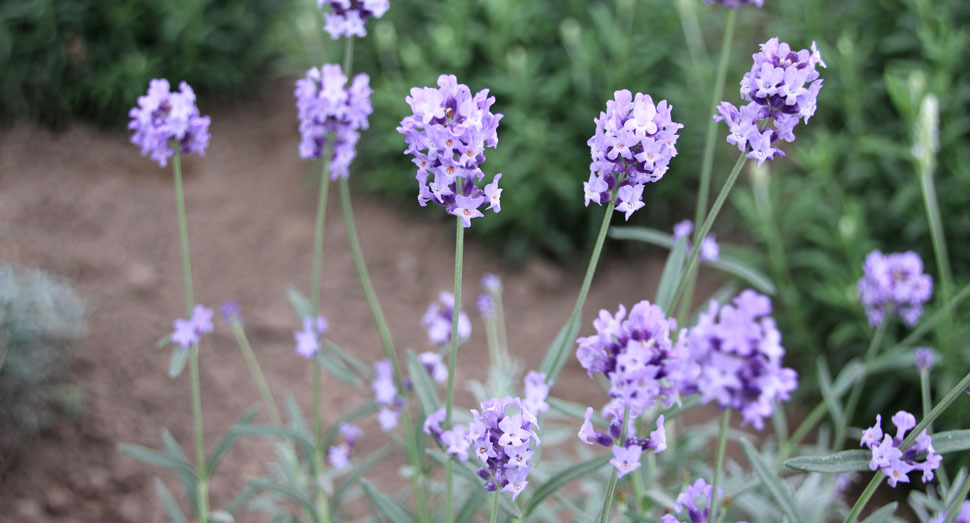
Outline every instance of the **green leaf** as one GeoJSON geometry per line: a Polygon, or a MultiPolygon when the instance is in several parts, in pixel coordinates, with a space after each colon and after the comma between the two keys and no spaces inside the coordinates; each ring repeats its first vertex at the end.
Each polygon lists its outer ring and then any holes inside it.
{"type": "Polygon", "coordinates": [[[581,315],[574,324],[570,324],[568,320],[563,326],[550,346],[541,364],[539,372],[546,373],[548,381],[555,382],[558,378],[558,376],[569,357],[560,357],[561,353],[568,352],[570,346],[575,339],[582,323],[581,315]]]}
{"type": "Polygon", "coordinates": [[[180,375],[184,369],[191,350],[196,350],[196,348],[183,348],[177,345],[173,350],[170,361],[168,372],[169,377],[174,379],[180,375]]]}
{"type": "Polygon", "coordinates": [[[367,481],[365,479],[362,484],[365,494],[376,504],[382,515],[386,517],[393,523],[411,523],[414,519],[401,504],[381,492],[367,481]]]}
{"type": "Polygon", "coordinates": [[[297,288],[292,285],[288,285],[286,292],[288,298],[295,311],[300,319],[309,317],[313,315],[312,307],[309,301],[297,288]]]}
{"type": "Polygon", "coordinates": [[[180,474],[187,474],[195,478],[195,474],[190,464],[186,461],[144,446],[132,444],[122,443],[119,446],[119,450],[141,461],[172,470],[180,474]]]}
{"type": "Polygon", "coordinates": [[[890,520],[890,519],[898,507],[898,502],[893,502],[885,506],[884,506],[872,513],[869,517],[862,521],[862,523],[884,523],[890,520]]]}
{"type": "Polygon", "coordinates": [[[341,506],[341,501],[347,490],[361,479],[363,475],[379,463],[383,461],[392,451],[390,447],[386,446],[373,453],[353,468],[353,472],[344,479],[336,490],[330,501],[332,512],[336,513],[337,508],[341,506]]]}
{"type": "Polygon", "coordinates": [[[741,437],[740,442],[743,450],[756,475],[761,482],[768,490],[781,509],[792,523],[800,523],[801,519],[798,516],[798,512],[795,507],[795,503],[787,489],[775,472],[774,468],[766,463],[758,452],[747,438],[741,437]]]}
{"type": "Polygon", "coordinates": [[[255,488],[269,491],[283,496],[302,505],[311,513],[312,518],[316,521],[318,518],[315,507],[311,499],[302,492],[294,488],[278,484],[270,480],[264,479],[254,479],[249,483],[255,488]]]}
{"type": "Polygon", "coordinates": [[[238,426],[248,424],[257,413],[260,408],[258,404],[250,407],[236,423],[236,424],[225,433],[213,449],[207,461],[207,474],[209,478],[213,476],[222,458],[231,446],[239,434],[236,430],[238,426]]]}
{"type": "MultiPolygon", "coordinates": [[[[175,439],[167,429],[163,427],[162,434],[162,438],[165,446],[169,454],[185,463],[189,463],[188,459],[175,439]]],[[[197,484],[195,474],[180,472],[179,476],[185,490],[192,505],[193,511],[197,510],[197,497],[191,494],[196,492],[197,484]]]]}
{"type": "Polygon", "coordinates": [[[806,472],[841,473],[869,470],[869,463],[872,456],[871,451],[862,449],[842,451],[834,454],[823,456],[802,456],[789,459],[785,461],[785,467],[806,472]]]}
{"type": "Polygon", "coordinates": [[[337,358],[327,350],[317,351],[314,359],[317,363],[327,370],[330,374],[353,387],[357,387],[360,383],[357,377],[350,368],[345,365],[343,361],[337,358]]]}
{"type": "Polygon", "coordinates": [[[372,368],[347,352],[329,340],[324,340],[323,344],[326,349],[334,354],[347,365],[355,370],[359,375],[369,379],[374,377],[374,372],[372,368]]]}
{"type": "Polygon", "coordinates": [[[612,456],[610,453],[605,453],[581,463],[573,465],[554,473],[550,479],[538,488],[529,500],[528,504],[525,509],[523,517],[528,518],[531,513],[535,510],[544,499],[552,494],[569,482],[582,476],[590,475],[598,469],[608,463],[612,456]]]}
{"type": "Polygon", "coordinates": [[[230,514],[234,514],[241,509],[258,490],[257,486],[249,484],[244,491],[237,496],[226,506],[225,511],[230,514]]]}
{"type": "Polygon", "coordinates": [[[465,521],[474,521],[474,517],[479,511],[486,500],[485,491],[479,488],[470,488],[467,496],[459,509],[456,517],[456,521],[464,522],[465,521]]]}
{"type": "Polygon", "coordinates": [[[172,523],[187,523],[186,519],[171,493],[161,480],[157,476],[154,480],[154,485],[157,495],[161,500],[167,514],[172,523]]]}
{"type": "Polygon", "coordinates": [[[965,429],[963,430],[957,430],[942,432],[932,435],[932,443],[934,448],[937,453],[942,454],[966,450],[970,449],[970,430],[965,429]]]}
{"type": "Polygon", "coordinates": [[[658,286],[655,300],[655,304],[665,311],[669,315],[671,314],[670,309],[674,294],[682,276],[685,260],[687,255],[686,242],[686,238],[681,238],[674,245],[666,261],[658,286]]]}
{"type": "Polygon", "coordinates": [[[434,384],[425,367],[420,361],[415,353],[409,349],[406,355],[408,369],[415,392],[426,415],[429,415],[435,412],[443,406],[441,401],[437,395],[437,391],[434,384]]]}
{"type": "Polygon", "coordinates": [[[322,449],[327,449],[331,444],[338,433],[340,425],[344,423],[351,423],[356,420],[379,410],[379,405],[374,402],[370,402],[345,415],[334,423],[327,431],[324,435],[322,445],[322,449]]]}
{"type": "Polygon", "coordinates": [[[829,369],[823,356],[819,356],[817,363],[817,372],[821,393],[828,409],[831,414],[836,425],[840,425],[843,418],[843,412],[841,406],[832,390],[832,382],[829,369]]]}
{"type": "Polygon", "coordinates": [[[171,342],[171,334],[167,334],[156,342],[156,348],[160,349],[170,344],[171,342]]]}

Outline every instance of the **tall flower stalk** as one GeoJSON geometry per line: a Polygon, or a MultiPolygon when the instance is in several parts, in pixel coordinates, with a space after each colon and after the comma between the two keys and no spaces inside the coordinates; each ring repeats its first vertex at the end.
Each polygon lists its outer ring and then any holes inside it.
{"type": "MultiPolygon", "coordinates": [[[[449,351],[447,388],[446,393],[446,403],[445,426],[452,427],[452,418],[454,398],[454,384],[457,356],[457,351],[459,339],[458,328],[460,313],[464,233],[464,227],[460,216],[456,221],[456,241],[454,287],[454,300],[449,351]]],[[[446,466],[446,522],[454,521],[453,504],[453,489],[454,459],[448,459],[446,466]]]]}
{"type": "MultiPolygon", "coordinates": [[[[313,456],[315,478],[313,483],[316,494],[316,502],[318,514],[325,523],[330,522],[329,511],[329,504],[320,479],[324,471],[323,447],[322,410],[322,364],[314,357],[313,364],[313,382],[312,419],[315,442],[313,456]]],[[[321,161],[320,185],[315,223],[313,249],[313,259],[311,273],[311,290],[312,298],[311,305],[311,318],[317,318],[320,313],[320,290],[321,284],[323,240],[327,202],[330,182],[328,175],[329,156],[327,152],[321,161]]]]}

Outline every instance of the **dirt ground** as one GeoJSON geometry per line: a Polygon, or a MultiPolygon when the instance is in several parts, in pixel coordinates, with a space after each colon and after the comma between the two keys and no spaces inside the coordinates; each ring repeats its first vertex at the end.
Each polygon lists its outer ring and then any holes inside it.
{"type": "MultiPolygon", "coordinates": [[[[0,258],[69,278],[90,304],[89,335],[70,351],[68,379],[83,389],[87,408],[79,422],[66,421],[31,443],[0,481],[0,521],[162,521],[162,509],[151,485],[158,470],[119,453],[117,443],[130,442],[159,447],[161,427],[168,427],[191,456],[191,409],[187,373],[175,380],[167,378],[168,352],[154,346],[184,309],[171,172],[142,157],[123,132],[106,133],[78,124],[58,134],[24,122],[0,131],[0,222],[13,230],[0,241],[0,258]]],[[[317,166],[299,161],[293,110],[288,96],[277,94],[241,107],[226,107],[212,112],[212,144],[205,158],[191,157],[184,164],[196,301],[215,307],[224,299],[235,299],[242,306],[247,329],[268,380],[278,398],[291,393],[307,408],[310,402],[310,367],[294,353],[292,333],[300,325],[284,294],[289,283],[308,292],[316,190],[311,177],[317,166]]],[[[429,349],[420,321],[426,306],[453,283],[453,224],[432,220],[424,213],[359,192],[354,194],[355,214],[364,252],[397,348],[429,349]]],[[[469,379],[483,379],[487,355],[483,327],[473,308],[484,272],[498,272],[505,281],[509,336],[514,355],[534,369],[573,305],[582,275],[537,258],[516,272],[505,272],[498,258],[471,239],[465,244],[465,306],[473,320],[473,338],[461,349],[457,379],[460,406],[471,407],[471,396],[460,385],[469,379]]],[[[323,310],[331,324],[331,339],[369,363],[381,358],[380,344],[354,271],[340,217],[336,191],[332,191],[325,235],[323,310]]],[[[210,445],[259,397],[227,326],[217,321],[216,332],[205,339],[200,354],[206,442],[210,445]]],[[[608,259],[601,264],[585,309],[586,326],[596,310],[651,297],[662,268],[663,252],[648,260],[608,259]]],[[[243,439],[229,454],[212,486],[213,507],[221,507],[245,485],[244,475],[259,475],[268,456],[266,443],[243,439]]],[[[369,388],[350,389],[332,377],[325,377],[325,421],[331,421],[371,397],[369,388]]],[[[586,394],[601,394],[572,359],[552,394],[579,400],[586,394]]],[[[386,440],[370,418],[363,447],[376,447],[386,440]]],[[[175,478],[163,472],[161,477],[176,492],[175,478]]],[[[410,164],[401,159],[401,176],[410,176],[410,164]]],[[[577,171],[577,205],[582,194],[577,171]]],[[[240,520],[260,520],[251,513],[240,520]]]]}

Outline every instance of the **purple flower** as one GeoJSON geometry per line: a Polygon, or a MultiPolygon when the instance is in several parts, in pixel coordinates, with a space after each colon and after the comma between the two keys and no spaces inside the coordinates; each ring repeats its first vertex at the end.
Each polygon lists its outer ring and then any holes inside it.
{"type": "Polygon", "coordinates": [[[610,460],[610,464],[617,470],[617,477],[622,477],[628,473],[637,469],[641,466],[640,459],[642,448],[638,445],[634,445],[623,447],[616,445],[612,446],[613,459],[610,460]]]}
{"type": "MultiPolygon", "coordinates": [[[[674,507],[674,512],[678,514],[682,512],[686,509],[688,518],[691,523],[707,523],[708,521],[713,491],[712,486],[706,484],[705,479],[699,478],[692,485],[688,485],[682,493],[677,498],[674,507]]],[[[677,518],[667,513],[661,521],[664,523],[677,523],[677,518]]],[[[719,499],[723,497],[723,490],[719,489],[717,495],[719,499]]]]}
{"type": "Polygon", "coordinates": [[[242,324],[242,312],[240,306],[234,301],[228,300],[221,303],[220,310],[221,315],[226,322],[232,326],[242,324]]]}
{"type": "Polygon", "coordinates": [[[795,371],[781,366],[785,351],[781,344],[781,336],[772,317],[770,299],[751,290],[745,290],[733,300],[733,304],[720,305],[712,301],[707,312],[700,315],[697,325],[691,329],[686,337],[691,356],[700,366],[700,372],[696,379],[685,386],[685,392],[699,392],[702,402],[716,401],[721,409],[734,409],[741,413],[745,424],[751,424],[758,430],[764,429],[763,419],[771,415],[776,402],[790,400],[790,394],[797,386],[797,375],[795,371]]]}
{"type": "Polygon", "coordinates": [[[383,431],[387,432],[395,428],[398,424],[400,416],[400,413],[396,410],[384,407],[378,412],[377,419],[383,431]]]}
{"type": "Polygon", "coordinates": [[[534,371],[530,371],[526,376],[524,380],[524,387],[525,397],[523,403],[527,409],[535,415],[549,411],[549,406],[545,399],[549,396],[550,384],[546,380],[546,374],[534,371]]]}
{"type": "Polygon", "coordinates": [[[303,329],[294,333],[294,338],[296,342],[296,352],[305,358],[312,359],[320,349],[320,337],[328,331],[329,327],[325,317],[321,315],[314,319],[309,317],[304,318],[303,329]]]}
{"type": "Polygon", "coordinates": [[[934,478],[934,471],[940,466],[942,458],[933,447],[931,439],[924,430],[905,451],[900,449],[907,432],[916,426],[915,416],[905,411],[899,411],[891,418],[897,429],[896,435],[883,434],[881,427],[881,416],[877,415],[876,424],[865,431],[859,445],[868,447],[872,455],[869,466],[871,470],[879,469],[888,479],[889,484],[894,488],[899,482],[910,483],[908,473],[916,469],[922,472],[922,480],[925,484],[934,478]],[[916,457],[926,453],[922,462],[917,462],[916,457]]]}
{"type": "Polygon", "coordinates": [[[721,5],[728,8],[737,8],[743,5],[754,5],[759,8],[763,6],[763,0],[702,0],[706,3],[713,3],[721,5]]]}
{"type": "Polygon", "coordinates": [[[675,242],[681,238],[689,238],[693,231],[693,224],[691,220],[686,219],[674,225],[672,238],[675,242]]]}
{"type": "Polygon", "coordinates": [[[870,324],[874,326],[884,322],[888,306],[895,313],[901,316],[908,325],[914,325],[922,314],[923,304],[931,298],[933,288],[932,277],[923,273],[923,264],[919,255],[911,251],[885,254],[877,250],[868,254],[863,265],[864,274],[858,283],[858,294],[865,308],[870,324]]]}
{"type": "Polygon", "coordinates": [[[341,445],[336,445],[334,446],[330,446],[328,450],[328,461],[333,469],[340,470],[347,468],[350,464],[350,452],[347,446],[341,445]]]}
{"type": "Polygon", "coordinates": [[[495,100],[485,88],[473,96],[468,86],[458,83],[455,75],[441,75],[438,79],[438,89],[429,87],[413,88],[406,100],[412,110],[412,115],[405,117],[397,130],[404,135],[407,146],[405,153],[413,155],[417,169],[416,178],[419,183],[419,204],[424,206],[432,202],[445,208],[447,212],[461,218],[464,226],[469,227],[472,219],[483,215],[478,208],[487,205],[494,213],[501,210],[500,198],[502,190],[498,187],[499,173],[483,189],[475,185],[486,177],[479,166],[485,161],[484,148],[497,146],[497,126],[503,115],[492,113],[490,109],[495,100]]]}
{"type": "Polygon", "coordinates": [[[525,406],[520,398],[507,397],[488,400],[481,404],[481,411],[471,410],[473,419],[469,423],[466,438],[466,446],[470,445],[474,453],[484,466],[478,470],[478,475],[485,480],[484,488],[488,491],[499,489],[505,492],[511,492],[514,499],[522,492],[527,484],[526,478],[531,468],[532,451],[529,446],[531,440],[538,446],[540,442],[537,433],[538,427],[536,418],[525,406]]]}
{"type": "Polygon", "coordinates": [[[916,348],[914,359],[914,363],[917,369],[920,373],[931,370],[934,365],[934,358],[935,354],[932,348],[926,347],[916,348]]]}
{"type": "Polygon", "coordinates": [[[446,415],[446,411],[443,407],[433,413],[427,416],[423,426],[423,430],[425,434],[434,435],[437,439],[443,432],[440,425],[444,420],[446,415]]]}
{"type": "MultiPolygon", "coordinates": [[[[818,92],[822,86],[816,66],[826,67],[814,42],[810,48],[794,52],[788,44],[773,38],[761,45],[761,51],[754,54],[752,69],[742,78],[740,92],[741,98],[750,103],[739,108],[728,102],[722,102],[717,108],[716,121],[725,121],[729,128],[728,142],[735,146],[749,158],[757,160],[760,167],[765,161],[786,154],[772,145],[779,139],[789,142],[795,141],[794,129],[800,119],[806,124],[815,111],[818,92]]],[[[718,0],[726,7],[737,7],[741,2],[737,0],[718,0]]]]}
{"type": "Polygon", "coordinates": [[[694,369],[688,358],[687,349],[681,341],[675,344],[671,341],[670,331],[677,323],[673,320],[668,320],[660,308],[644,300],[635,305],[626,319],[626,309],[622,304],[614,317],[607,310],[600,310],[599,318],[592,322],[597,334],[578,339],[577,358],[590,377],[601,371],[610,382],[609,396],[613,398],[611,405],[630,408],[632,416],[638,416],[658,399],[666,406],[671,405],[682,381],[689,378],[694,369]]]}
{"type": "Polygon", "coordinates": [[[189,320],[181,319],[174,320],[174,330],[170,337],[172,342],[178,344],[181,348],[186,349],[198,344],[204,334],[212,332],[213,328],[212,320],[213,314],[213,310],[200,305],[195,305],[192,316],[189,320]]]}
{"type": "Polygon", "coordinates": [[[369,18],[381,18],[389,8],[389,0],[317,0],[318,8],[323,9],[325,5],[330,7],[331,12],[324,12],[325,25],[324,29],[334,41],[343,36],[350,37],[362,37],[366,36],[365,24],[369,18]]]}
{"type": "Polygon", "coordinates": [[[588,140],[591,152],[590,178],[583,184],[586,205],[593,201],[598,204],[609,203],[610,191],[616,186],[618,178],[622,176],[617,194],[617,210],[625,213],[627,219],[637,210],[643,207],[642,196],[644,183],[659,181],[668,169],[670,159],[677,154],[676,144],[679,130],[684,125],[671,121],[671,107],[665,99],[656,105],[648,94],[638,93],[634,96],[628,89],[614,92],[614,99],[607,101],[606,108],[594,121],[596,125],[595,135],[588,140]]]}
{"type": "Polygon", "coordinates": [[[446,381],[448,377],[448,369],[444,364],[441,355],[433,352],[425,352],[419,355],[419,360],[423,365],[432,379],[438,383],[442,383],[446,381]]]}
{"type": "Polygon", "coordinates": [[[182,153],[187,154],[195,153],[204,156],[210,137],[208,130],[211,119],[207,116],[201,116],[196,104],[195,94],[187,83],[181,81],[178,92],[170,92],[170,83],[164,79],[155,79],[150,82],[147,94],[138,98],[138,105],[129,111],[130,122],[127,128],[135,130],[130,142],[140,147],[143,156],[148,155],[161,166],[165,168],[168,158],[174,155],[173,144],[177,145],[182,153]]]}
{"type": "Polygon", "coordinates": [[[375,373],[375,377],[371,382],[371,386],[375,396],[375,401],[379,404],[390,407],[396,407],[399,401],[399,397],[398,392],[394,378],[393,365],[389,359],[383,359],[376,362],[374,366],[375,373]]]}
{"type": "Polygon", "coordinates": [[[452,429],[441,433],[440,438],[441,442],[446,448],[446,453],[454,455],[462,462],[469,460],[467,451],[469,444],[465,436],[466,429],[464,425],[455,425],[452,429]]]}
{"type": "MultiPolygon", "coordinates": [[[[444,346],[450,343],[454,308],[454,295],[447,292],[440,292],[438,301],[431,304],[422,319],[422,323],[426,329],[431,343],[437,346],[444,346]]],[[[458,338],[460,343],[465,341],[470,337],[471,325],[468,316],[460,310],[458,326],[458,338]]]]}
{"type": "MultiPolygon", "coordinates": [[[[719,247],[716,241],[713,233],[704,238],[701,244],[699,256],[702,261],[716,261],[719,256],[719,247]]],[[[689,238],[693,230],[693,224],[691,220],[684,220],[674,225],[672,238],[675,243],[681,238],[688,238],[686,246],[689,252],[692,248],[689,238]]]]}
{"type": "Polygon", "coordinates": [[[492,273],[485,273],[482,277],[482,285],[486,291],[493,294],[499,294],[502,290],[502,282],[499,276],[492,273]]]}
{"type": "Polygon", "coordinates": [[[481,315],[487,318],[494,318],[495,314],[495,305],[489,294],[480,294],[476,301],[476,307],[481,315]]]}
{"type": "Polygon", "coordinates": [[[355,425],[347,423],[340,423],[338,430],[339,434],[344,438],[349,448],[353,450],[356,446],[356,442],[358,438],[363,436],[363,431],[355,425]]]}
{"type": "Polygon", "coordinates": [[[319,68],[310,68],[305,77],[297,81],[295,93],[301,137],[300,155],[303,159],[322,158],[329,145],[330,149],[329,166],[331,180],[349,176],[349,165],[356,155],[355,147],[359,137],[359,130],[368,128],[368,117],[372,111],[370,100],[371,89],[368,75],[362,73],[355,76],[350,86],[346,88],[347,79],[340,66],[335,64],[326,64],[319,68]]]}

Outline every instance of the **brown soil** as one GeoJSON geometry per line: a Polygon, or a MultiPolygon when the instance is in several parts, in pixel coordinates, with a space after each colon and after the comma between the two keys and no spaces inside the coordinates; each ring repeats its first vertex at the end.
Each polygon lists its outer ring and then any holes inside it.
{"type": "MultiPolygon", "coordinates": [[[[120,441],[159,447],[161,427],[168,427],[191,456],[192,426],[188,373],[175,380],[167,378],[168,349],[155,349],[156,341],[170,330],[172,320],[184,312],[172,175],[141,156],[124,134],[100,132],[79,124],[58,134],[24,123],[0,132],[0,223],[13,229],[0,244],[0,258],[67,276],[90,302],[89,335],[70,352],[68,378],[85,392],[86,410],[80,421],[63,423],[29,444],[0,482],[0,521],[162,521],[163,513],[151,482],[159,474],[174,493],[180,489],[174,476],[129,458],[116,449],[120,441]]],[[[289,284],[308,290],[316,190],[312,181],[316,166],[299,161],[292,106],[288,96],[276,95],[245,107],[228,107],[213,113],[213,141],[206,157],[185,160],[187,206],[197,301],[212,307],[229,298],[240,302],[253,346],[277,398],[291,393],[307,409],[310,401],[310,367],[293,352],[292,332],[299,323],[283,292],[289,284]]],[[[423,211],[395,206],[370,195],[355,194],[355,213],[365,255],[398,348],[428,349],[420,318],[428,303],[453,284],[453,242],[452,223],[431,221],[423,211]]],[[[504,272],[498,258],[471,239],[465,244],[465,306],[471,313],[483,272],[501,273],[505,283],[509,335],[514,355],[534,369],[571,309],[582,276],[537,258],[515,273],[504,272]]],[[[331,194],[325,237],[323,311],[331,322],[331,339],[369,363],[379,359],[382,352],[347,249],[336,194],[331,194]]],[[[216,332],[205,340],[200,353],[206,441],[211,445],[259,397],[240,354],[225,325],[218,321],[216,332]]],[[[609,259],[602,262],[585,309],[586,322],[596,310],[651,297],[662,267],[662,252],[649,260],[609,259]]],[[[230,452],[212,486],[213,507],[221,507],[245,485],[245,475],[259,475],[270,456],[264,442],[243,440],[230,452]]],[[[456,383],[483,378],[487,357],[482,324],[473,313],[473,339],[462,348],[456,383]]],[[[369,388],[353,390],[329,376],[325,380],[325,421],[334,419],[370,397],[369,388]]],[[[572,360],[553,393],[581,401],[585,394],[601,394],[572,360]]],[[[363,446],[374,448],[386,441],[371,418],[363,424],[368,433],[363,446]]],[[[471,396],[460,387],[459,405],[471,407],[471,396]]],[[[402,176],[408,176],[409,165],[402,159],[402,176]]],[[[240,520],[261,519],[251,513],[240,520]]]]}

